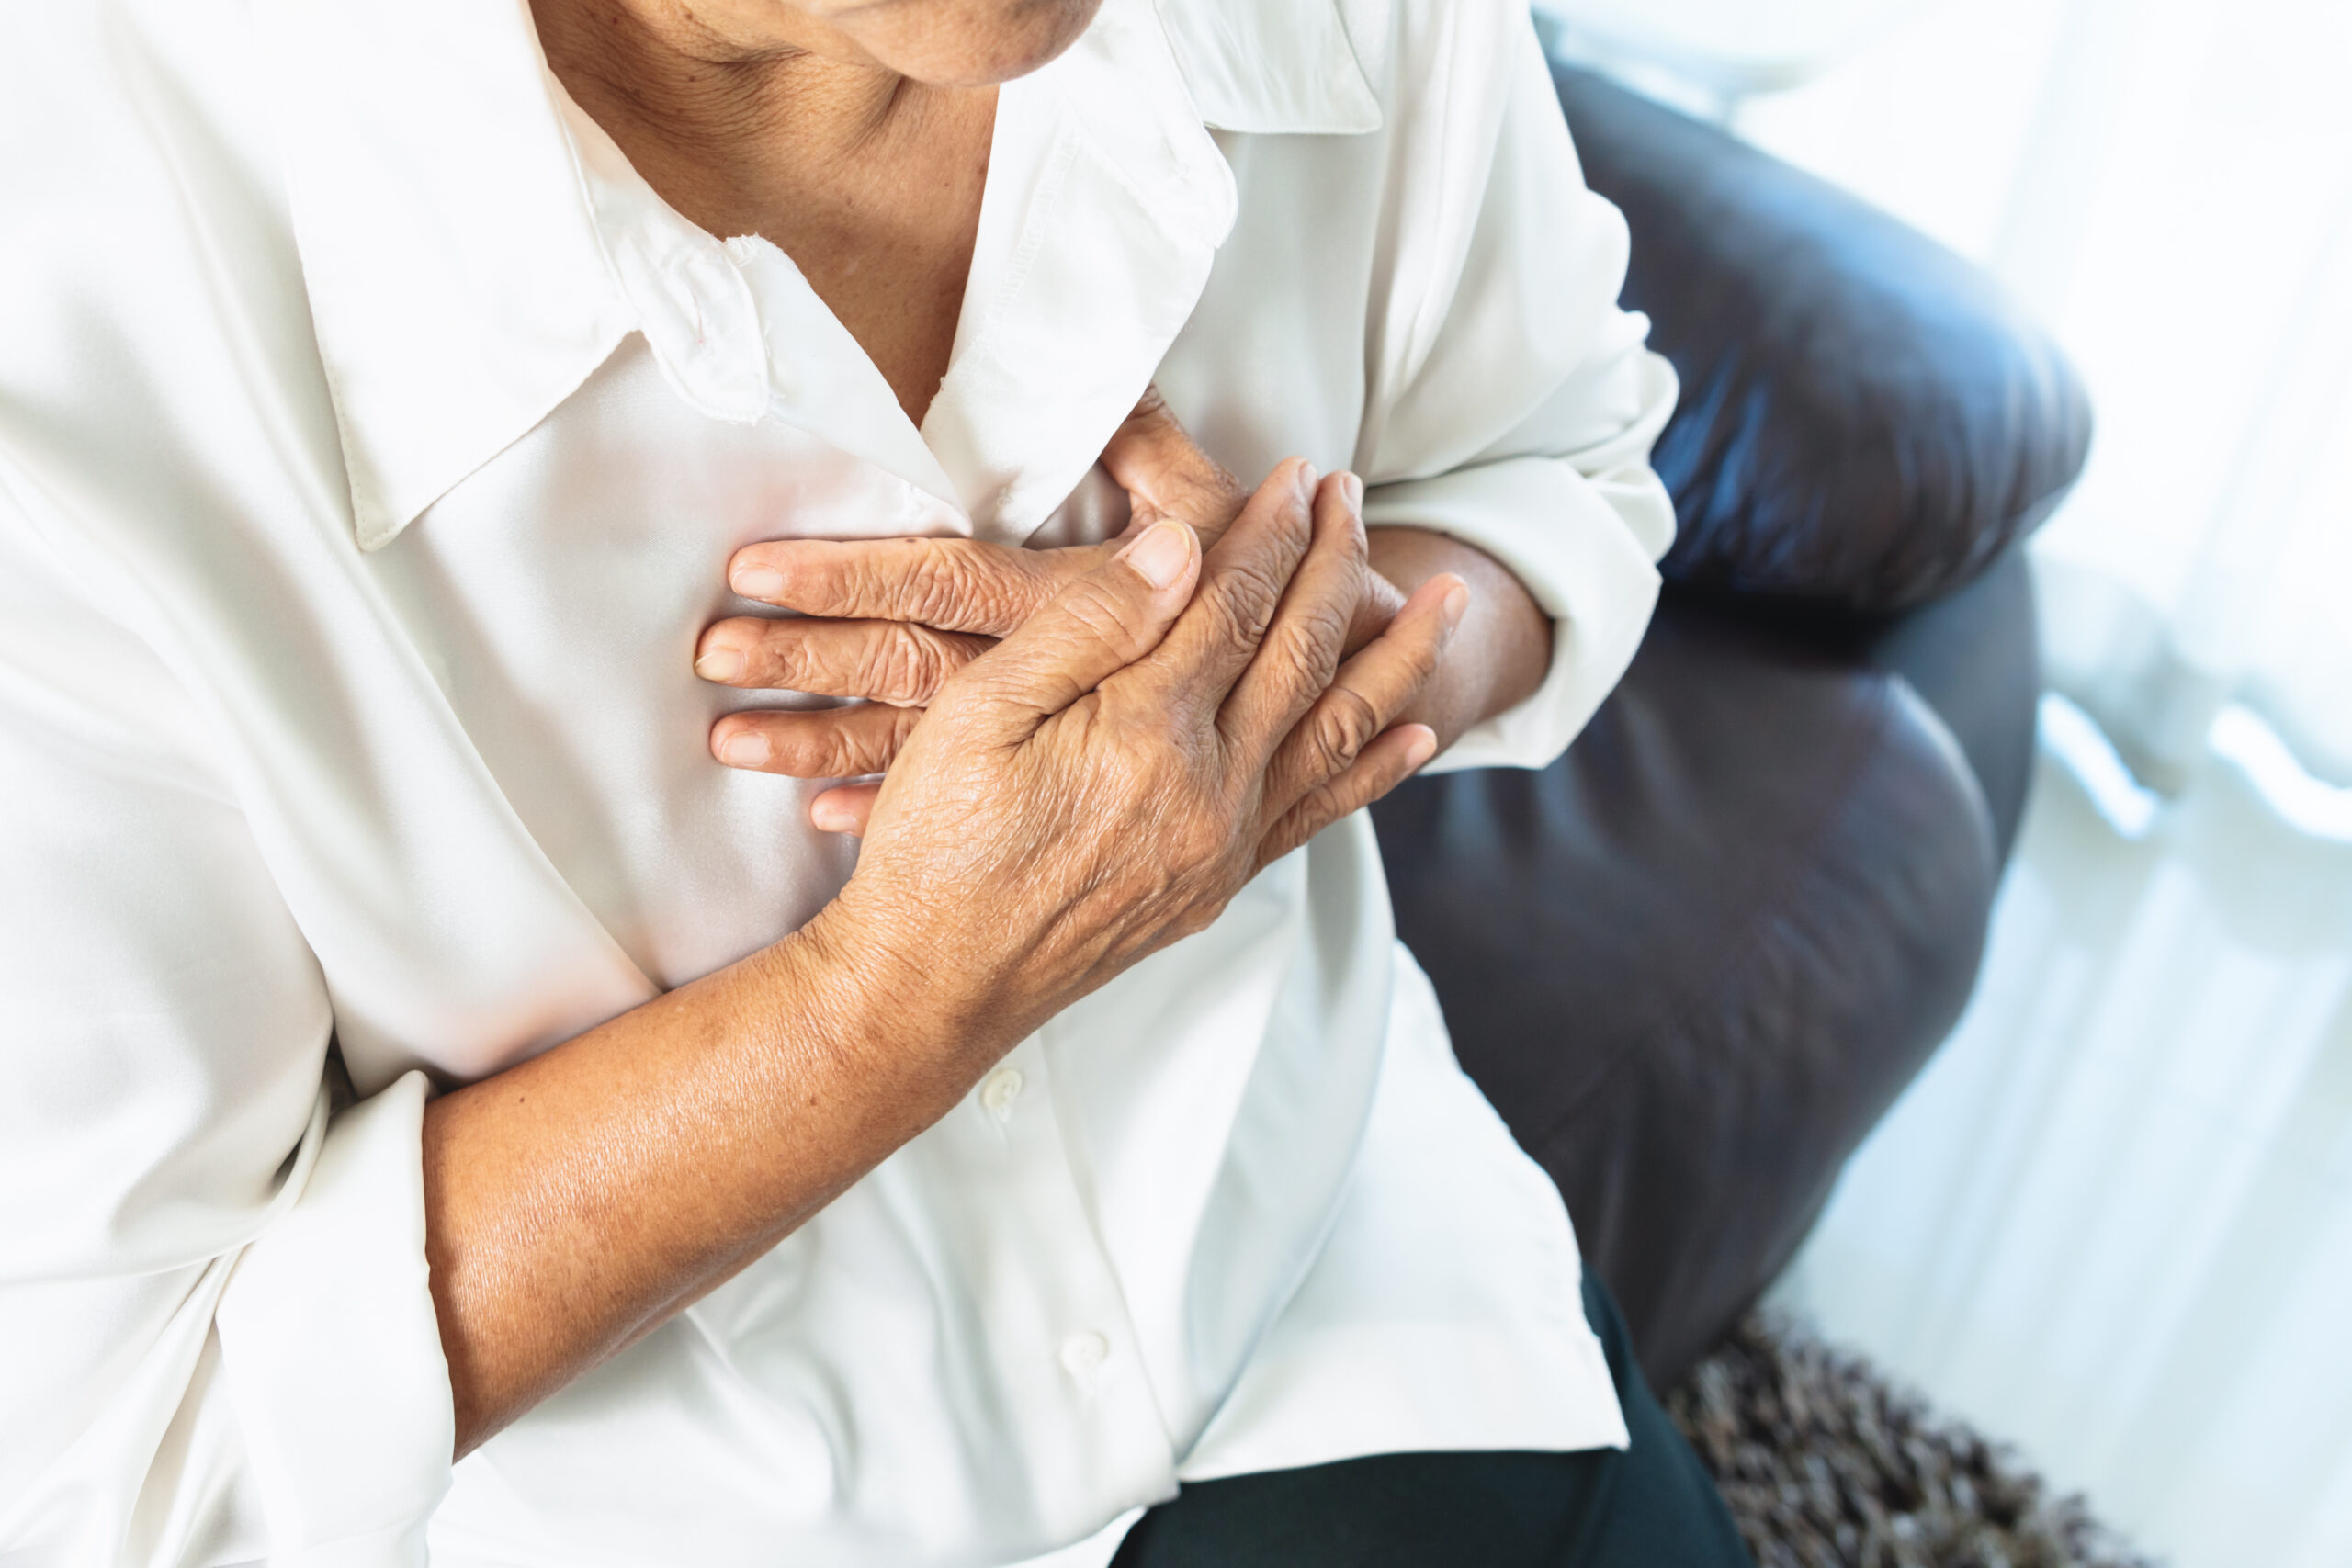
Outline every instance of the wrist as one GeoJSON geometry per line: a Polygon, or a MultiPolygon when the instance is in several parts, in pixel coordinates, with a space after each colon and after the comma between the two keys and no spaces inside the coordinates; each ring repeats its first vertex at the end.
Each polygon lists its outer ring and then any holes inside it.
{"type": "Polygon", "coordinates": [[[917,943],[900,910],[869,910],[873,891],[854,877],[850,885],[804,926],[758,956],[769,974],[795,1048],[820,1052],[838,1069],[829,1077],[853,1089],[866,1118],[887,1125],[901,1142],[943,1116],[1015,1040],[998,1041],[986,1007],[970,995],[955,964],[941,963],[936,943],[917,943]]]}
{"type": "Polygon", "coordinates": [[[1389,525],[1372,530],[1369,556],[1374,573],[1399,593],[1408,593],[1442,571],[1460,579],[1472,592],[1469,606],[1431,680],[1398,722],[1426,723],[1438,735],[1441,752],[1474,727],[1519,705],[1539,689],[1552,661],[1553,622],[1513,572],[1484,551],[1448,536],[1418,527],[1389,525]]]}

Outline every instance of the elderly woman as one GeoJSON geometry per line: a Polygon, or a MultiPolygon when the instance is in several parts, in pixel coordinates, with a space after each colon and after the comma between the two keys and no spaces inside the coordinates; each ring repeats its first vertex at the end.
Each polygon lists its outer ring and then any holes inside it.
{"type": "Polygon", "coordinates": [[[1363,805],[1418,767],[1545,763],[1615,681],[1645,622],[1671,514],[1645,460],[1673,386],[1615,299],[1625,237],[1582,186],[1525,15],[1507,0],[78,0],[0,17],[0,1558],[12,1563],[902,1564],[1736,1563],[1723,1510],[1629,1369],[1555,1193],[1454,1066],[1429,987],[1396,944],[1363,805]]]}

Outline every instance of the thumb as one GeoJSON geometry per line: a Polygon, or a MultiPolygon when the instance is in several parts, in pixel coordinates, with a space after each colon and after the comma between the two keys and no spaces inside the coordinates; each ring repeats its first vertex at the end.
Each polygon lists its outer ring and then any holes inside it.
{"type": "Polygon", "coordinates": [[[994,708],[1006,719],[1006,728],[1024,739],[1044,719],[1065,708],[1157,648],[1189,600],[1200,570],[1201,546],[1193,530],[1181,521],[1167,520],[1146,528],[1109,560],[1076,579],[1011,636],[975,660],[943,691],[933,710],[994,708]]]}
{"type": "Polygon", "coordinates": [[[1244,492],[1236,479],[1193,440],[1155,387],[1149,389],[1107,445],[1099,461],[1114,479],[1128,491],[1138,522],[1171,514],[1183,516],[1196,526],[1212,526],[1228,520],[1244,492]]]}

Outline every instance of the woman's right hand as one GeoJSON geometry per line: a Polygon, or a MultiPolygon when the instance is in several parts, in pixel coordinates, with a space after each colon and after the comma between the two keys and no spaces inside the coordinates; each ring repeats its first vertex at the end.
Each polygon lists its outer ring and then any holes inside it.
{"type": "Polygon", "coordinates": [[[1440,576],[1416,593],[1380,637],[1340,662],[1368,571],[1359,483],[1294,461],[1278,468],[1203,558],[1195,531],[1179,518],[1160,520],[945,683],[872,798],[858,869],[840,897],[798,939],[824,949],[830,972],[888,990],[899,1017],[922,1025],[952,1094],[1037,1025],[1153,950],[1207,925],[1258,869],[1395,786],[1429,759],[1436,738],[1424,725],[1389,726],[1428,681],[1468,597],[1459,580],[1440,576]]]}

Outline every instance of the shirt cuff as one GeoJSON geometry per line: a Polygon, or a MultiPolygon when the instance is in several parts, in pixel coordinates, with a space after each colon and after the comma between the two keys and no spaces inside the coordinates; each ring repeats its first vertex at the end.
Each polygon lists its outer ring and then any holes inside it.
{"type": "Polygon", "coordinates": [[[1664,537],[1671,537],[1671,501],[1645,466],[1617,480],[1589,479],[1564,459],[1520,457],[1465,468],[1428,479],[1388,483],[1367,491],[1364,506],[1366,526],[1416,526],[1460,539],[1493,557],[1514,574],[1555,624],[1551,663],[1542,684],[1528,699],[1473,728],[1421,771],[1430,773],[1502,766],[1543,768],[1559,757],[1620,679],[1642,639],[1658,593],[1659,577],[1639,537],[1659,534],[1650,512],[1665,510],[1664,537]]]}
{"type": "Polygon", "coordinates": [[[300,1199],[241,1255],[214,1319],[253,1481],[269,1523],[273,1564],[423,1568],[425,1526],[449,1484],[455,1432],[451,1393],[425,1263],[421,1134],[427,1080],[414,1071],[334,1118],[300,1199]]]}

